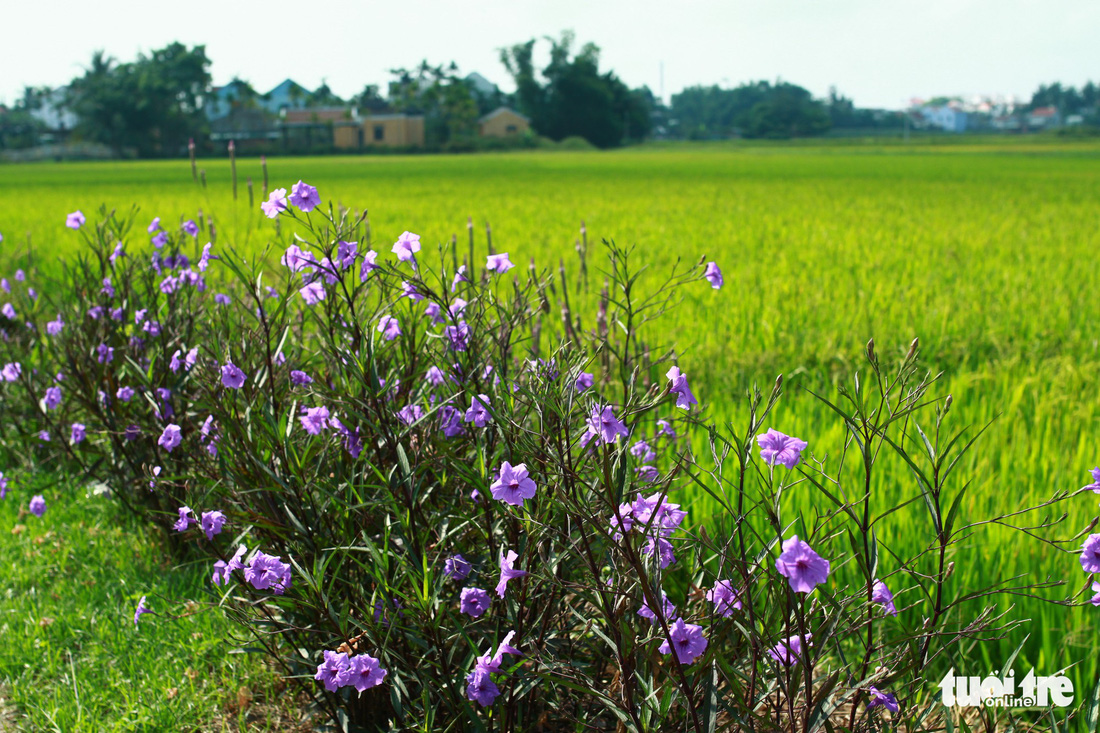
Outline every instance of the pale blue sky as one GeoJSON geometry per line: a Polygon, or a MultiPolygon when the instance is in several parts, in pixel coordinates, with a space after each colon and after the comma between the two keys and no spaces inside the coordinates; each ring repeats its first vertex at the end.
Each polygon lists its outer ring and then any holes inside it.
{"type": "Polygon", "coordinates": [[[381,2],[338,0],[239,2],[235,0],[100,0],[96,1],[39,0],[35,2],[8,2],[0,12],[0,101],[14,102],[24,85],[61,85],[80,72],[96,48],[123,60],[173,41],[206,43],[216,84],[240,74],[263,93],[288,76],[311,89],[325,79],[339,95],[354,95],[367,83],[386,84],[388,68],[414,65],[424,58],[434,62],[456,61],[465,72],[475,70],[507,89],[512,85],[498,59],[499,47],[572,28],[580,42],[594,41],[603,49],[603,62],[632,86],[647,84],[657,93],[663,60],[665,97],[688,85],[784,78],[823,96],[832,84],[863,107],[900,107],[913,97],[983,94],[1028,96],[1040,82],[1060,81],[1079,86],[1089,78],[1100,80],[1100,0],[926,0],[916,3],[887,0],[681,0],[672,3],[647,0],[534,0],[404,0],[381,2]]]}

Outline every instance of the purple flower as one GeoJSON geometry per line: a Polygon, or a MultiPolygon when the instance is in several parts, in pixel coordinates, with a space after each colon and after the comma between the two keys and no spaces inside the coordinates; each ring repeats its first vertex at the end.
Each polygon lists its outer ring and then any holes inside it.
{"type": "Polygon", "coordinates": [[[212,540],[214,536],[220,533],[226,521],[226,517],[221,511],[216,510],[203,512],[201,519],[201,526],[208,540],[212,540]]]}
{"type": "Polygon", "coordinates": [[[382,334],[387,341],[392,341],[402,334],[398,320],[394,317],[387,315],[383,315],[380,319],[378,324],[377,331],[382,334]]]}
{"type": "Polygon", "coordinates": [[[882,604],[885,608],[886,613],[894,616],[898,615],[894,602],[892,593],[886,584],[880,580],[875,580],[872,590],[872,602],[882,604]]]}
{"type": "Polygon", "coordinates": [[[1100,534],[1090,534],[1083,544],[1080,560],[1081,565],[1084,571],[1088,573],[1095,573],[1100,572],[1100,534]]]}
{"type": "Polygon", "coordinates": [[[8,490],[9,479],[0,472],[0,499],[5,499],[8,490]]]}
{"type": "Polygon", "coordinates": [[[111,278],[104,278],[102,282],[103,286],[100,292],[110,298],[114,296],[116,291],[111,282],[111,278]]]}
{"type": "Polygon", "coordinates": [[[444,571],[453,581],[459,581],[465,579],[471,571],[472,565],[461,554],[457,554],[445,560],[444,571]]]}
{"type": "Polygon", "coordinates": [[[80,423],[73,423],[71,426],[71,444],[75,445],[85,440],[86,434],[86,430],[84,425],[80,423]]]}
{"type": "Polygon", "coordinates": [[[500,694],[499,687],[492,681],[489,673],[480,669],[476,669],[467,676],[467,693],[468,699],[478,702],[481,706],[486,707],[490,706],[500,694]]]}
{"type": "Polygon", "coordinates": [[[173,524],[173,528],[178,532],[183,532],[187,530],[192,523],[197,523],[197,520],[192,516],[193,510],[187,506],[181,506],[178,510],[178,520],[173,524]]]}
{"type": "Polygon", "coordinates": [[[228,584],[230,580],[232,571],[243,569],[242,560],[247,551],[246,547],[242,543],[239,547],[228,563],[220,560],[215,563],[212,577],[212,581],[215,585],[228,584]]]}
{"type": "Polygon", "coordinates": [[[1085,487],[1092,490],[1096,493],[1100,493],[1100,467],[1097,467],[1090,470],[1093,479],[1093,483],[1085,487]]]}
{"type": "Polygon", "coordinates": [[[231,301],[230,297],[226,294],[219,293],[214,295],[214,303],[222,305],[230,305],[231,301]]]}
{"type": "Polygon", "coordinates": [[[189,219],[182,224],[181,228],[186,234],[192,237],[197,237],[200,231],[198,225],[194,221],[189,219]]]}
{"type": "Polygon", "coordinates": [[[337,259],[340,269],[344,270],[350,267],[354,262],[357,256],[357,242],[348,242],[340,239],[337,243],[337,259]]]}
{"type": "Polygon", "coordinates": [[[460,611],[474,618],[477,618],[484,614],[490,605],[490,596],[485,590],[478,588],[469,587],[461,589],[460,598],[460,611]]]}
{"type": "Polygon", "coordinates": [[[246,377],[244,372],[229,360],[221,369],[222,382],[227,388],[236,389],[240,389],[244,384],[246,377]]]}
{"type": "Polygon", "coordinates": [[[209,260],[214,259],[219,259],[219,257],[211,254],[212,243],[208,242],[203,247],[197,266],[200,272],[204,272],[208,267],[209,260]]]}
{"type": "Polygon", "coordinates": [[[88,317],[94,320],[99,320],[102,316],[104,311],[103,307],[97,305],[89,308],[87,312],[88,317]]]}
{"type": "MultiPolygon", "coordinates": [[[[46,430],[41,430],[38,434],[39,440],[43,442],[50,442],[50,433],[46,430]]],[[[1,495],[0,498],[4,498],[1,495]]]]}
{"type": "Polygon", "coordinates": [[[46,324],[46,330],[48,335],[53,336],[59,335],[63,330],[65,323],[59,313],[57,319],[46,324]]]}
{"type": "Polygon", "coordinates": [[[631,446],[630,453],[644,463],[653,460],[656,456],[655,452],[645,439],[641,439],[631,446]]]}
{"type": "Polygon", "coordinates": [[[402,281],[402,297],[408,297],[414,302],[418,302],[424,300],[424,296],[418,291],[415,285],[407,281],[402,281]]]}
{"type": "Polygon", "coordinates": [[[660,475],[660,471],[656,467],[648,465],[636,467],[635,472],[639,480],[648,483],[652,483],[658,479],[660,475]]]}
{"type": "Polygon", "coordinates": [[[440,427],[445,436],[449,438],[458,436],[465,432],[461,418],[463,414],[451,405],[444,405],[440,410],[440,427]]]}
{"type": "Polygon", "coordinates": [[[71,229],[80,229],[87,220],[81,211],[78,210],[67,215],[66,222],[66,226],[71,229]]]}
{"type": "Polygon", "coordinates": [[[416,268],[415,259],[415,253],[419,252],[421,247],[419,235],[406,231],[404,231],[392,248],[392,252],[397,255],[398,259],[403,262],[411,262],[414,269],[416,268]]]}
{"type": "Polygon", "coordinates": [[[702,627],[698,625],[685,623],[682,618],[678,618],[669,628],[669,638],[663,642],[659,649],[660,653],[667,654],[672,653],[681,664],[690,664],[703,654],[709,642],[703,635],[702,627]]]}
{"type": "Polygon", "coordinates": [[[167,451],[170,452],[180,444],[182,439],[180,426],[173,424],[169,424],[164,429],[157,443],[167,451]]]}
{"type": "Polygon", "coordinates": [[[62,392],[60,387],[54,386],[45,389],[44,403],[47,409],[56,409],[60,404],[62,400],[62,392]]]}
{"type": "Polygon", "coordinates": [[[315,305],[325,299],[326,293],[323,283],[319,280],[314,280],[299,289],[299,293],[305,301],[307,305],[315,305]]]}
{"type": "MultiPolygon", "coordinates": [[[[775,661],[785,666],[789,666],[795,662],[803,652],[803,638],[799,636],[793,636],[779,642],[768,650],[768,655],[775,661]]],[[[812,647],[812,633],[805,634],[805,641],[807,646],[812,647]]]]}
{"type": "Polygon", "coordinates": [[[514,267],[514,264],[510,261],[508,253],[487,255],[486,270],[499,274],[503,274],[514,267]]]}
{"type": "Polygon", "coordinates": [[[303,408],[303,413],[299,418],[302,425],[308,434],[316,436],[320,434],[329,424],[330,414],[328,408],[322,407],[303,408]]]}
{"type": "Polygon", "coordinates": [[[21,368],[21,364],[17,362],[7,363],[0,371],[0,376],[4,381],[13,382],[19,378],[22,372],[21,368]]]}
{"type": "Polygon", "coordinates": [[[292,192],[289,198],[289,202],[304,213],[310,212],[321,203],[320,197],[316,188],[300,180],[292,186],[292,192]]]}
{"type": "Polygon", "coordinates": [[[447,326],[444,330],[444,336],[448,339],[450,347],[457,352],[463,352],[467,350],[468,344],[469,329],[466,321],[461,321],[457,325],[451,326],[447,326]]]}
{"type": "Polygon", "coordinates": [[[293,386],[303,386],[312,383],[313,381],[311,377],[303,371],[297,370],[292,370],[290,373],[290,380],[293,386]]]}
{"type": "Polygon", "coordinates": [[[433,386],[441,386],[445,381],[445,377],[443,371],[436,366],[432,366],[427,371],[425,377],[428,382],[433,386]]]}
{"type": "Polygon", "coordinates": [[[724,282],[723,276],[717,264],[712,261],[707,264],[705,271],[704,276],[710,283],[714,289],[719,289],[723,286],[724,282]]]}
{"type": "Polygon", "coordinates": [[[355,687],[357,691],[361,692],[381,684],[387,674],[387,670],[381,668],[378,659],[366,654],[359,654],[352,658],[346,673],[344,685],[355,687]]]}
{"type": "MultiPolygon", "coordinates": [[[[675,605],[670,601],[665,593],[661,590],[662,606],[662,615],[666,620],[671,618],[676,611],[675,605]]],[[[643,596],[642,606],[637,613],[640,616],[649,620],[655,624],[658,620],[656,613],[649,607],[647,602],[643,596]]]]}
{"type": "Polygon", "coordinates": [[[42,495],[34,495],[30,501],[28,506],[28,510],[37,517],[42,517],[46,510],[46,503],[42,495]]]}
{"type": "Polygon", "coordinates": [[[152,234],[157,231],[161,230],[160,217],[154,217],[154,218],[147,228],[147,233],[152,234]]]}
{"type": "Polygon", "coordinates": [[[279,557],[268,555],[262,552],[257,552],[248,567],[244,569],[244,579],[258,590],[272,589],[275,594],[280,595],[291,586],[291,566],[281,561],[279,557]]]}
{"type": "Polygon", "coordinates": [[[742,610],[740,595],[735,589],[731,580],[718,580],[711,590],[707,591],[706,599],[713,603],[715,612],[724,617],[731,617],[734,610],[742,610]]]}
{"type": "Polygon", "coordinates": [[[769,428],[766,434],[756,438],[760,448],[761,459],[770,465],[780,464],[792,470],[801,460],[801,451],[807,447],[807,443],[797,438],[791,437],[773,429],[769,428]]]}
{"type": "Polygon", "coordinates": [[[161,327],[158,321],[148,320],[143,325],[143,331],[144,331],[154,337],[159,335],[161,332],[161,327]]]}
{"type": "Polygon", "coordinates": [[[198,354],[198,348],[196,347],[189,350],[184,360],[184,364],[187,371],[190,371],[194,367],[197,362],[198,354]]]}
{"type": "Polygon", "coordinates": [[[582,440],[582,445],[594,438],[599,438],[600,442],[609,444],[615,442],[619,435],[626,437],[630,434],[624,423],[616,418],[611,406],[600,407],[594,406],[590,415],[587,419],[587,430],[585,436],[582,440]]]}
{"type": "Polygon", "coordinates": [[[444,318],[442,315],[442,307],[437,303],[429,302],[425,308],[425,315],[427,315],[433,324],[440,324],[444,322],[444,318]]]}
{"type": "Polygon", "coordinates": [[[17,317],[17,313],[11,303],[5,303],[4,306],[0,307],[0,314],[4,315],[7,319],[15,320],[17,317]]]}
{"type": "Polygon", "coordinates": [[[397,417],[406,425],[410,425],[422,419],[424,413],[422,408],[418,405],[407,405],[397,413],[397,417]]]}
{"type": "Polygon", "coordinates": [[[136,628],[140,618],[143,614],[152,613],[152,612],[146,605],[147,596],[142,596],[136,609],[134,615],[134,624],[136,628]]]}
{"type": "Polygon", "coordinates": [[[884,707],[891,712],[895,713],[899,711],[899,705],[895,695],[892,693],[883,693],[873,686],[869,686],[868,690],[869,694],[868,709],[872,709],[876,707],[884,707]]]}
{"type": "Polygon", "coordinates": [[[522,506],[525,499],[530,499],[534,497],[537,489],[536,484],[529,477],[526,465],[522,463],[513,467],[509,462],[505,461],[501,464],[498,478],[490,487],[493,498],[515,506],[522,506]]]}
{"type": "Polygon", "coordinates": [[[163,247],[168,241],[168,237],[166,232],[160,231],[151,238],[151,242],[154,246],[154,247],[159,249],[163,247]]]}
{"type": "Polygon", "coordinates": [[[271,192],[267,201],[261,203],[261,208],[264,214],[270,219],[276,218],[281,211],[285,211],[287,207],[286,188],[279,188],[271,192]]]}
{"type": "Polygon", "coordinates": [[[110,347],[105,344],[99,344],[96,349],[98,363],[110,363],[114,357],[114,348],[110,347]]]}
{"type": "Polygon", "coordinates": [[[312,253],[302,250],[296,245],[290,245],[281,258],[280,263],[293,272],[297,272],[316,263],[316,259],[312,253]]]}
{"type": "Polygon", "coordinates": [[[322,682],[328,691],[333,692],[346,683],[350,672],[350,661],[346,653],[324,650],[324,661],[318,666],[315,679],[322,682]]]}
{"type": "Polygon", "coordinates": [[[128,386],[123,386],[118,389],[115,396],[122,402],[129,402],[133,397],[135,392],[133,388],[128,386]]]}
{"type": "Polygon", "coordinates": [[[815,586],[826,581],[830,571],[829,561],[821,557],[804,541],[795,535],[782,543],[782,552],[776,560],[777,571],[788,579],[792,591],[800,593],[810,593],[815,586]]]}
{"type": "Polygon", "coordinates": [[[365,282],[369,276],[369,273],[379,267],[376,263],[377,253],[373,250],[369,250],[365,253],[363,262],[360,269],[360,278],[361,282],[365,282]]]}
{"type": "Polygon", "coordinates": [[[460,265],[457,270],[452,282],[451,292],[454,293],[459,283],[464,282],[469,282],[469,279],[465,276],[466,269],[466,265],[460,265]]]}
{"type": "Polygon", "coordinates": [[[506,554],[503,546],[500,551],[499,561],[500,569],[500,579],[495,589],[498,597],[504,597],[508,582],[514,579],[525,576],[529,573],[525,571],[514,569],[514,563],[519,556],[514,551],[508,550],[506,554]]]}
{"type": "Polygon", "coordinates": [[[477,428],[484,428],[492,418],[487,408],[489,401],[488,395],[480,394],[471,401],[471,405],[465,413],[464,421],[468,423],[472,422],[477,428]]]}
{"type": "Polygon", "coordinates": [[[574,387],[576,391],[583,391],[592,387],[594,383],[594,375],[586,372],[581,372],[578,376],[575,382],[574,387]]]}
{"type": "Polygon", "coordinates": [[[141,431],[138,425],[130,424],[124,429],[123,438],[129,442],[135,441],[141,435],[141,431]]]}
{"type": "Polygon", "coordinates": [[[682,409],[690,409],[690,406],[698,403],[689,386],[686,375],[683,375],[677,366],[672,366],[665,376],[670,381],[669,392],[678,394],[676,405],[682,409]]]}
{"type": "MultiPolygon", "coordinates": [[[[1090,601],[1094,606],[1100,606],[1100,582],[1092,581],[1091,588],[1095,595],[1093,597],[1090,601]]],[[[0,498],[3,498],[1,491],[0,493],[0,498]]]]}

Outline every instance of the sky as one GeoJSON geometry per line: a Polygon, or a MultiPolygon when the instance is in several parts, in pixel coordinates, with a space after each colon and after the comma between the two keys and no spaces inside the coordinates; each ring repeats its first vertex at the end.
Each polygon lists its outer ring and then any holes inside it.
{"type": "MultiPolygon", "coordinates": [[[[60,86],[81,73],[96,49],[123,61],[178,40],[188,45],[205,44],[215,85],[240,76],[262,93],[289,77],[312,90],[324,80],[339,96],[352,96],[372,82],[385,89],[391,68],[416,66],[423,58],[432,63],[457,62],[462,72],[477,71],[509,92],[514,87],[499,59],[499,48],[572,29],[579,43],[594,42],[601,48],[601,69],[612,69],[630,86],[646,85],[667,99],[682,88],[696,84],[734,86],[747,81],[784,79],[824,97],[832,86],[862,107],[901,108],[915,98],[982,95],[1028,98],[1038,85],[1055,81],[1078,86],[1090,79],[1100,80],[1100,3],[1096,0],[924,0],[919,4],[890,0],[552,0],[399,0],[388,2],[344,0],[283,1],[197,0],[170,3],[163,0],[41,1],[5,4],[0,32],[0,102],[14,103],[24,86],[60,86]]],[[[548,42],[539,44],[544,59],[548,42]]]]}

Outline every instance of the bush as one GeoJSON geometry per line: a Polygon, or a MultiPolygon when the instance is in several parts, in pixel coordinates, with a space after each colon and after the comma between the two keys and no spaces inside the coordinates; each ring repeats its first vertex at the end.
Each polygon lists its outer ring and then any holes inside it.
{"type": "MultiPolygon", "coordinates": [[[[513,271],[508,254],[489,252],[483,268],[451,246],[427,247],[406,231],[385,256],[371,249],[366,214],[320,207],[316,192],[299,183],[288,202],[277,190],[264,207],[277,221],[274,244],[250,258],[226,245],[215,250],[187,232],[167,234],[148,268],[138,260],[132,221],[104,211],[99,225],[82,227],[88,252],[64,270],[54,302],[25,290],[7,324],[9,360],[22,362],[4,398],[18,425],[2,439],[26,461],[73,465],[106,481],[129,508],[173,533],[177,553],[207,558],[213,598],[340,726],[372,730],[421,729],[820,730],[920,729],[942,713],[919,683],[936,679],[964,653],[967,640],[1001,633],[1012,626],[994,611],[997,596],[1057,585],[992,578],[986,588],[961,588],[951,581],[953,566],[988,524],[1011,525],[1022,510],[993,517],[968,517],[964,465],[978,435],[950,429],[950,400],[930,396],[936,379],[919,368],[917,343],[890,365],[868,345],[866,376],[824,399],[848,432],[845,444],[819,448],[770,428],[783,385],[748,394],[742,426],[708,424],[659,322],[687,288],[723,285],[717,264],[700,261],[643,278],[633,250],[605,242],[605,285],[594,316],[574,308],[579,294],[564,269],[513,271]],[[875,515],[870,502],[883,461],[902,461],[913,476],[912,500],[875,515]],[[916,555],[900,556],[887,539],[896,522],[921,523],[928,541],[916,555]],[[687,509],[700,491],[723,508],[704,524],[687,509]],[[19,326],[21,317],[48,317],[63,314],[62,330],[19,326]],[[61,371],[64,399],[53,408],[46,393],[61,371]],[[75,422],[86,426],[83,441],[59,439],[75,422]],[[138,392],[127,402],[118,393],[126,384],[138,392]],[[35,442],[44,425],[52,440],[35,442]]],[[[1058,524],[1047,520],[1024,531],[1039,536],[1058,524]]]]}

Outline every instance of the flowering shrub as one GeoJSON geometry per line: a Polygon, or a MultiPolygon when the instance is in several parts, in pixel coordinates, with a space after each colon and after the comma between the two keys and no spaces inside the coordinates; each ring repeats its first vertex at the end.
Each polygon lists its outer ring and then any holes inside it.
{"type": "MultiPolygon", "coordinates": [[[[1008,625],[982,599],[1020,589],[994,579],[986,589],[956,588],[949,580],[960,539],[1017,515],[966,517],[960,460],[974,440],[948,428],[949,401],[928,396],[935,380],[918,367],[916,342],[893,368],[882,365],[870,344],[868,378],[823,399],[847,430],[847,442],[829,447],[783,433],[771,419],[783,385],[749,394],[742,427],[708,425],[689,376],[654,324],[687,287],[720,299],[723,277],[714,261],[676,268],[660,283],[640,276],[633,251],[607,244],[606,285],[590,322],[564,269],[516,272],[508,253],[487,252],[483,264],[449,246],[430,247],[411,231],[375,250],[364,215],[324,208],[318,191],[302,182],[272,191],[261,211],[279,222],[277,245],[249,260],[229,247],[198,246],[202,226],[189,221],[170,233],[155,219],[147,228],[152,250],[132,243],[132,219],[68,217],[89,246],[49,297],[24,293],[8,318],[5,406],[22,416],[5,446],[35,446],[31,456],[75,466],[107,481],[126,506],[157,523],[211,566],[211,595],[288,675],[305,685],[334,721],[370,729],[486,729],[763,730],[872,729],[886,724],[918,730],[933,709],[918,684],[949,663],[965,640],[998,634],[1008,625]],[[875,514],[871,505],[880,461],[902,461],[914,477],[913,501],[875,514]],[[924,515],[928,544],[910,557],[888,547],[889,525],[924,515]],[[691,517],[691,498],[705,491],[723,508],[717,517],[691,517]],[[46,323],[19,326],[23,310],[46,323]]],[[[1100,572],[1095,534],[1080,559],[1087,572],[1100,572]]],[[[133,621],[149,611],[144,596],[133,621]]]]}

